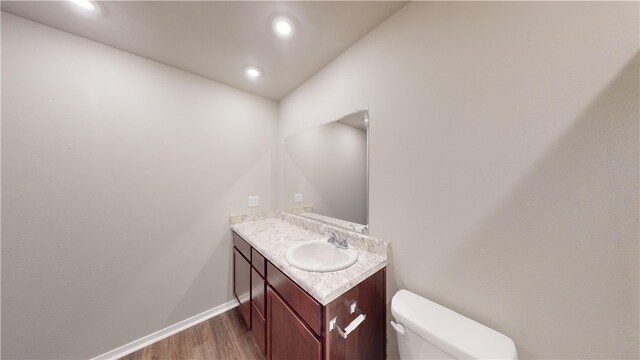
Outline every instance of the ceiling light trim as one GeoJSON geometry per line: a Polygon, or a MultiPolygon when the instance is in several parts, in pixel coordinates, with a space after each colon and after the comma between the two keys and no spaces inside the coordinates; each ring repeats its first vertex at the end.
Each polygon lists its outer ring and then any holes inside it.
{"type": "Polygon", "coordinates": [[[272,24],[272,28],[275,34],[279,37],[285,39],[291,38],[295,31],[295,26],[293,20],[289,16],[283,15],[278,15],[273,18],[272,24]]]}
{"type": "Polygon", "coordinates": [[[96,5],[91,1],[89,0],[68,0],[72,3],[78,7],[83,9],[83,10],[95,12],[97,9],[96,5]]]}
{"type": "Polygon", "coordinates": [[[255,66],[246,66],[244,69],[245,76],[250,79],[252,80],[256,80],[262,77],[263,73],[261,69],[255,66]]]}

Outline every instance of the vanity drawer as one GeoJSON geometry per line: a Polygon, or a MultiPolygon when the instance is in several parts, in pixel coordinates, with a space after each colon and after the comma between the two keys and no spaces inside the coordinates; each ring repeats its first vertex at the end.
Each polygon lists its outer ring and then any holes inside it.
{"type": "Polygon", "coordinates": [[[260,313],[253,303],[253,311],[254,315],[252,318],[251,330],[256,341],[262,353],[266,355],[266,320],[260,313]]]}
{"type": "Polygon", "coordinates": [[[251,265],[241,254],[235,247],[233,250],[233,261],[234,293],[240,305],[240,312],[248,326],[250,326],[251,312],[251,265]]]}
{"type": "Polygon", "coordinates": [[[266,277],[266,261],[264,257],[257,251],[253,248],[251,249],[252,257],[252,265],[258,272],[262,277],[266,277]]]}
{"type": "Polygon", "coordinates": [[[250,261],[251,259],[251,247],[248,242],[247,242],[234,232],[232,232],[233,236],[233,244],[244,257],[250,261]]]}
{"type": "Polygon", "coordinates": [[[289,278],[273,265],[267,261],[267,278],[270,285],[285,301],[306,323],[317,335],[321,335],[321,324],[322,306],[289,278]]]}
{"type": "Polygon", "coordinates": [[[255,306],[264,317],[265,313],[266,296],[265,291],[266,291],[264,278],[255,270],[257,269],[252,269],[251,278],[251,297],[253,302],[255,306]]]}

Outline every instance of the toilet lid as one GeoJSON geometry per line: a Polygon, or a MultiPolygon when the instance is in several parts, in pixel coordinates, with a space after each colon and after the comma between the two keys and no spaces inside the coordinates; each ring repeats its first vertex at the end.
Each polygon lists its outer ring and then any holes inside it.
{"type": "Polygon", "coordinates": [[[394,295],[391,308],[393,316],[406,327],[419,336],[456,358],[463,359],[517,359],[517,353],[514,342],[508,337],[492,329],[429,300],[404,289],[394,295]]]}

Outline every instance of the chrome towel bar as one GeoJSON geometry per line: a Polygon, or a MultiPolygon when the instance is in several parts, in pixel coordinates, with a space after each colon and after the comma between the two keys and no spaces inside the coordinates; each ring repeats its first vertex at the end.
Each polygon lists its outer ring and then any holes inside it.
{"type": "Polygon", "coordinates": [[[341,336],[346,339],[350,333],[354,331],[359,325],[363,323],[366,318],[366,314],[363,313],[357,306],[355,301],[349,305],[349,314],[357,313],[359,314],[351,323],[344,328],[344,330],[340,328],[337,324],[337,316],[330,320],[329,325],[329,330],[331,331],[335,328],[341,336]]]}

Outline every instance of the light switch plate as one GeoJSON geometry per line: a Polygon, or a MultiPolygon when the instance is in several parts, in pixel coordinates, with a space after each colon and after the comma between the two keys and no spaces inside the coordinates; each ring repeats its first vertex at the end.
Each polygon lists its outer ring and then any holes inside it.
{"type": "Polygon", "coordinates": [[[295,203],[299,203],[302,202],[302,193],[295,193],[294,196],[294,201],[295,203]]]}
{"type": "Polygon", "coordinates": [[[248,207],[258,207],[259,205],[259,196],[255,195],[257,196],[249,196],[248,199],[248,207]]]}

